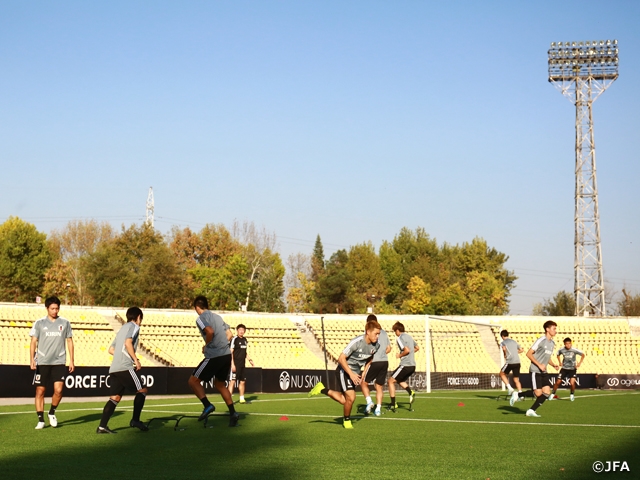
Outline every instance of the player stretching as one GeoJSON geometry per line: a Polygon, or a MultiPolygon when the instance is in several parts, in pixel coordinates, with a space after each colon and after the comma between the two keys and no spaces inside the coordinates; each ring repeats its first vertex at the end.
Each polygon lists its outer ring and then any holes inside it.
{"type": "Polygon", "coordinates": [[[247,359],[253,368],[254,364],[247,352],[247,348],[248,344],[247,340],[244,336],[246,328],[243,324],[239,324],[236,328],[236,336],[233,337],[230,344],[231,358],[231,372],[229,378],[229,393],[233,395],[234,386],[237,380],[240,398],[238,402],[242,404],[246,403],[244,397],[246,377],[245,372],[245,364],[247,359]]]}
{"type": "MultiPolygon", "coordinates": [[[[559,367],[550,362],[555,346],[553,338],[556,334],[556,330],[557,324],[552,321],[546,321],[543,326],[545,334],[538,339],[527,352],[527,356],[531,361],[530,370],[533,392],[536,397],[535,401],[531,408],[526,412],[526,416],[535,417],[541,417],[535,412],[548,398],[550,394],[549,375],[547,372],[547,365],[549,364],[557,369],[559,367]]],[[[520,392],[513,392],[510,401],[511,407],[519,397],[524,397],[524,393],[520,392]]]]}
{"type": "Polygon", "coordinates": [[[396,358],[400,358],[400,365],[393,373],[388,382],[389,391],[391,402],[388,409],[395,411],[398,407],[395,397],[396,383],[405,389],[409,395],[409,403],[413,404],[415,392],[411,389],[406,381],[415,371],[416,365],[414,353],[419,350],[412,337],[406,333],[404,325],[397,321],[392,328],[397,337],[396,342],[400,351],[396,354],[396,358]]]}
{"type": "Polygon", "coordinates": [[[560,365],[560,356],[563,356],[562,364],[562,368],[559,373],[551,395],[550,400],[554,399],[557,390],[561,383],[563,378],[570,378],[570,400],[574,401],[574,395],[576,383],[577,370],[581,365],[586,355],[581,351],[572,347],[572,340],[568,337],[563,340],[564,346],[557,353],[557,360],[560,365]],[[581,356],[580,361],[576,364],[576,354],[581,356]]]}
{"type": "Polygon", "coordinates": [[[147,388],[142,386],[141,380],[137,372],[142,368],[136,352],[139,341],[140,326],[143,316],[141,309],[137,307],[130,307],[126,313],[127,323],[120,328],[108,351],[113,357],[112,363],[109,370],[110,398],[105,405],[100,423],[96,430],[97,434],[113,434],[118,433],[108,428],[108,423],[125,391],[135,391],[133,414],[129,426],[137,428],[143,431],[147,431],[148,427],[140,421],[140,415],[146,399],[147,388]]]}
{"type": "Polygon", "coordinates": [[[35,371],[33,383],[36,387],[35,400],[35,405],[38,418],[38,422],[35,429],[43,429],[45,425],[44,420],[44,401],[46,386],[53,381],[53,392],[51,405],[48,415],[50,426],[55,428],[58,424],[55,412],[61,401],[65,375],[68,370],[65,366],[67,348],[69,355],[69,363],[68,372],[72,373],[74,369],[74,347],[70,322],[58,315],[61,301],[53,295],[45,300],[45,306],[47,310],[47,316],[35,322],[30,332],[31,339],[30,346],[30,368],[35,371]]]}
{"type": "Polygon", "coordinates": [[[366,323],[365,334],[354,338],[339,356],[338,361],[339,365],[336,370],[336,378],[339,391],[330,390],[324,386],[322,382],[318,382],[309,393],[309,396],[324,394],[343,405],[344,418],[343,423],[344,428],[349,429],[353,428],[350,417],[353,404],[356,396],[355,387],[361,383],[362,379],[360,375],[364,367],[369,365],[378,347],[377,343],[381,328],[377,321],[370,321],[366,323]]]}
{"type": "Polygon", "coordinates": [[[229,327],[220,316],[208,310],[208,299],[203,296],[197,296],[194,301],[194,307],[199,316],[196,324],[205,342],[202,351],[205,358],[194,370],[188,381],[189,386],[205,407],[198,420],[205,420],[215,409],[206,396],[205,389],[201,382],[207,382],[215,377],[214,384],[228,408],[230,415],[229,427],[237,426],[239,416],[234,407],[231,395],[225,383],[229,376],[231,368],[231,353],[229,347],[229,342],[232,337],[229,327]]]}
{"type": "Polygon", "coordinates": [[[508,374],[513,371],[513,378],[518,392],[522,391],[521,385],[519,380],[520,368],[521,367],[519,354],[523,353],[524,349],[520,347],[516,341],[509,338],[509,334],[507,330],[502,330],[500,334],[502,339],[501,346],[505,360],[505,363],[500,372],[500,377],[507,387],[509,394],[513,394],[514,390],[509,383],[508,374]]]}
{"type": "MultiPolygon", "coordinates": [[[[379,347],[374,355],[371,363],[364,373],[365,378],[361,385],[362,390],[367,402],[366,413],[370,414],[375,405],[375,416],[381,416],[381,406],[383,399],[383,389],[386,379],[388,368],[388,359],[387,355],[391,350],[390,341],[388,335],[384,329],[381,328],[378,341],[379,347]],[[371,399],[369,385],[370,382],[375,382],[376,398],[376,405],[371,399]]],[[[372,321],[377,321],[377,317],[372,314],[367,317],[367,322],[372,321]]]]}

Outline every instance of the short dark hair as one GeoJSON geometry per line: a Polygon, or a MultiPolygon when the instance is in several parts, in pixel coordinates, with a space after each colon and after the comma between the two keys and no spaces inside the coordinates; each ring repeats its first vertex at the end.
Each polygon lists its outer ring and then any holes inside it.
{"type": "Polygon", "coordinates": [[[243,328],[246,332],[246,326],[243,324],[238,324],[236,328],[236,331],[241,328],[243,328]]]}
{"type": "Polygon", "coordinates": [[[509,335],[508,331],[505,329],[500,332],[501,337],[508,337],[509,335]]]}
{"type": "Polygon", "coordinates": [[[137,320],[138,316],[142,321],[143,315],[143,314],[142,310],[138,307],[131,307],[127,310],[126,315],[127,321],[129,322],[137,320]]]}
{"type": "Polygon", "coordinates": [[[393,325],[392,329],[395,333],[395,331],[399,331],[403,333],[405,332],[405,328],[404,326],[401,322],[397,322],[393,325]]]}
{"type": "Polygon", "coordinates": [[[381,327],[377,320],[368,320],[366,324],[365,331],[371,331],[375,329],[380,329],[381,331],[381,327]]]}
{"type": "Polygon", "coordinates": [[[193,304],[194,308],[197,307],[204,310],[208,310],[209,306],[208,301],[206,297],[202,295],[195,297],[193,304]]]}
{"type": "Polygon", "coordinates": [[[54,304],[58,305],[59,308],[61,304],[61,302],[59,298],[55,296],[51,296],[51,297],[46,298],[45,303],[45,307],[48,309],[50,305],[54,304]]]}
{"type": "Polygon", "coordinates": [[[556,325],[558,324],[551,320],[548,321],[543,324],[543,328],[545,331],[546,333],[547,328],[549,328],[552,326],[558,326],[556,325]]]}
{"type": "Polygon", "coordinates": [[[377,321],[377,319],[376,315],[372,314],[369,314],[367,317],[366,322],[373,321],[377,321]]]}
{"type": "Polygon", "coordinates": [[[572,340],[568,337],[564,339],[563,342],[563,343],[572,342],[572,340]]]}

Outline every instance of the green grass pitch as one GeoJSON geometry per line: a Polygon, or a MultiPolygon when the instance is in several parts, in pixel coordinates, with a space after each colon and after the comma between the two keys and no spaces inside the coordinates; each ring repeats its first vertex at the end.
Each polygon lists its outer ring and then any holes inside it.
{"type": "Polygon", "coordinates": [[[440,391],[430,394],[418,393],[413,412],[408,410],[407,395],[399,396],[400,410],[369,419],[356,412],[365,406],[360,393],[354,408],[354,430],[344,430],[341,424],[341,406],[324,396],[309,398],[304,394],[248,395],[251,404],[237,406],[242,418],[238,428],[227,428],[228,417],[219,396],[211,396],[217,409],[206,428],[194,418],[186,418],[180,422],[183,431],[174,431],[175,418],[183,414],[197,415],[203,407],[194,397],[148,400],[142,415],[143,422],[156,417],[148,433],[128,428],[133,401],[122,401],[109,425],[118,435],[99,435],[95,433],[104,403],[62,403],[57,412],[60,427],[34,431],[37,420],[32,406],[0,406],[0,479],[21,478],[65,479],[142,478],[165,479],[267,478],[288,479],[348,478],[395,479],[432,478],[483,479],[640,478],[640,393],[626,392],[579,391],[575,402],[568,401],[566,391],[561,391],[562,401],[546,402],[539,410],[541,419],[523,416],[532,399],[510,406],[507,400],[496,400],[496,391],[440,391]],[[626,461],[630,472],[593,473],[592,466],[595,461],[626,461]]]}

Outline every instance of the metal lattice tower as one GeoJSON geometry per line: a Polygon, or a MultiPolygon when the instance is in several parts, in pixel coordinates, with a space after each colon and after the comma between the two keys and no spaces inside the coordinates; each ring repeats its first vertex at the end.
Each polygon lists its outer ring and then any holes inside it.
{"type": "Polygon", "coordinates": [[[154,199],[153,190],[150,186],[146,206],[146,223],[150,225],[153,229],[154,225],[154,199]]]}
{"type": "Polygon", "coordinates": [[[575,169],[575,227],[574,246],[575,250],[574,273],[574,292],[576,303],[576,315],[581,316],[586,315],[605,316],[605,297],[599,219],[595,149],[592,110],[592,104],[618,77],[618,40],[580,42],[553,42],[548,52],[548,80],[566,97],[576,106],[575,169]]]}

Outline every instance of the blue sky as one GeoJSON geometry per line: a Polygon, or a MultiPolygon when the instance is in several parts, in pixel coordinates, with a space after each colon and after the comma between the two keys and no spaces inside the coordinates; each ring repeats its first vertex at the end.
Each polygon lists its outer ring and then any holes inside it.
{"type": "Polygon", "coordinates": [[[166,233],[174,225],[199,227],[208,222],[231,224],[234,219],[251,220],[277,233],[282,257],[298,251],[309,253],[316,235],[321,234],[326,252],[370,240],[376,245],[391,239],[403,227],[423,227],[440,242],[461,243],[479,236],[510,257],[508,265],[520,277],[510,305],[513,314],[529,314],[533,304],[573,285],[574,106],[546,81],[546,52],[551,41],[618,39],[620,46],[620,78],[594,105],[603,254],[606,281],[617,291],[623,286],[640,293],[639,163],[633,139],[640,129],[640,32],[640,5],[635,2],[241,2],[4,2],[0,4],[0,221],[16,214],[48,232],[74,218],[94,218],[118,225],[142,220],[149,185],[155,189],[156,226],[166,233]]]}

